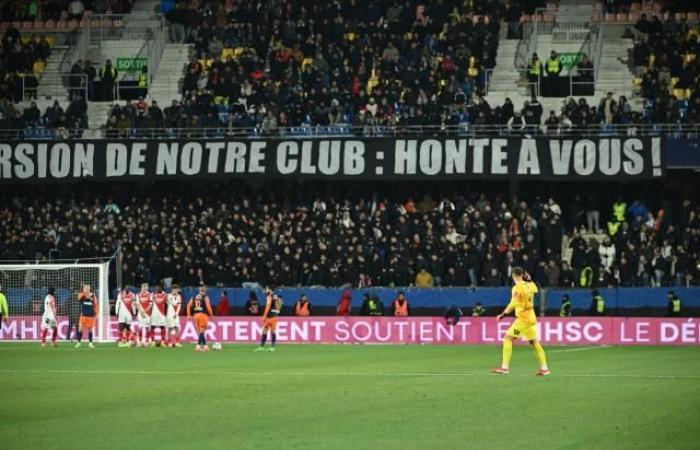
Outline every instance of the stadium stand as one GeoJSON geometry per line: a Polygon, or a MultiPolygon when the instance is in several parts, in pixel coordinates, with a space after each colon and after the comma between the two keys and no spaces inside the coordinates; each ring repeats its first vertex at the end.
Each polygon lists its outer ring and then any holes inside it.
{"type": "Polygon", "coordinates": [[[136,286],[142,279],[154,283],[169,277],[191,287],[203,283],[233,286],[249,281],[291,286],[407,286],[415,284],[417,272],[425,268],[439,286],[505,286],[510,266],[521,265],[531,272],[542,286],[626,286],[699,285],[700,279],[700,205],[682,197],[650,196],[647,202],[630,197],[622,208],[624,217],[614,216],[608,199],[577,189],[559,188],[558,200],[569,199],[562,208],[555,198],[539,194],[517,200],[470,189],[468,194],[455,194],[457,184],[447,183],[422,190],[411,184],[384,185],[348,191],[342,182],[298,185],[294,190],[281,183],[266,183],[255,187],[240,183],[212,183],[199,187],[192,184],[161,182],[155,190],[126,185],[97,187],[81,194],[69,187],[36,189],[31,195],[20,189],[7,188],[2,194],[0,253],[7,259],[81,258],[99,253],[110,254],[121,244],[124,252],[124,281],[136,286]],[[587,229],[612,236],[599,242],[587,234],[587,229]]]}

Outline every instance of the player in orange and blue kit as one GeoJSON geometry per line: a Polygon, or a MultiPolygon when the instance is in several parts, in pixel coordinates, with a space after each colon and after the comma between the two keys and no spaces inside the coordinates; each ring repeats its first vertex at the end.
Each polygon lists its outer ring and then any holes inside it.
{"type": "Polygon", "coordinates": [[[499,322],[503,316],[515,311],[516,319],[508,330],[503,340],[502,366],[491,371],[497,374],[508,374],[512,354],[513,342],[521,337],[528,340],[540,367],[535,375],[542,376],[550,374],[545,353],[537,338],[536,317],[534,310],[534,297],[538,290],[536,284],[532,282],[528,274],[521,267],[513,267],[512,274],[514,284],[511,301],[501,314],[496,317],[499,322]]]}
{"type": "Polygon", "coordinates": [[[210,300],[206,293],[206,286],[200,286],[198,294],[189,301],[187,305],[187,314],[188,318],[193,318],[198,335],[198,342],[195,348],[196,351],[208,351],[209,347],[207,346],[205,334],[207,330],[209,317],[213,317],[213,312],[211,306],[210,300]]]}
{"type": "Polygon", "coordinates": [[[282,306],[282,298],[276,294],[274,292],[272,288],[266,288],[266,305],[263,316],[263,328],[260,346],[255,351],[264,351],[268,333],[269,332],[271,336],[271,345],[266,351],[274,351],[276,342],[276,332],[278,321],[282,306]]]}
{"type": "Polygon", "coordinates": [[[98,303],[96,295],[93,293],[89,284],[85,284],[78,296],[78,300],[80,309],[80,315],[78,328],[76,349],[81,346],[81,341],[84,330],[88,330],[89,347],[94,349],[93,340],[93,330],[95,323],[95,318],[98,312],[98,303]]]}

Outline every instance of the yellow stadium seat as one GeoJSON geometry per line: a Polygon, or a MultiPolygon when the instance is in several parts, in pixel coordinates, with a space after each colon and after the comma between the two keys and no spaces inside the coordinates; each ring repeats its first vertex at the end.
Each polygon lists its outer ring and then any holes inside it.
{"type": "Polygon", "coordinates": [[[243,54],[245,52],[245,48],[243,47],[236,47],[234,50],[234,57],[236,58],[240,58],[243,54]]]}
{"type": "Polygon", "coordinates": [[[675,89],[673,90],[673,94],[678,100],[682,100],[686,98],[686,90],[682,89],[675,89]]]}
{"type": "Polygon", "coordinates": [[[677,84],[680,79],[679,77],[672,77],[670,80],[669,85],[672,89],[677,84]]]}
{"type": "Polygon", "coordinates": [[[303,69],[308,66],[312,66],[313,64],[313,58],[304,58],[302,62],[302,69],[303,69]]]}
{"type": "Polygon", "coordinates": [[[223,48],[221,54],[221,59],[224,61],[228,61],[228,60],[233,58],[234,56],[234,49],[232,48],[223,48]]]}
{"type": "Polygon", "coordinates": [[[33,66],[33,73],[37,75],[40,75],[44,70],[46,65],[44,61],[36,61],[33,66]]]}
{"type": "Polygon", "coordinates": [[[468,71],[468,75],[471,77],[477,77],[479,73],[479,70],[476,68],[469,68],[468,71]]]}
{"type": "Polygon", "coordinates": [[[356,34],[352,32],[349,32],[345,34],[345,38],[348,42],[352,42],[356,40],[357,36],[356,34]]]}
{"type": "Polygon", "coordinates": [[[684,55],[684,63],[687,64],[688,64],[696,60],[697,56],[696,54],[688,54],[684,55]]]}

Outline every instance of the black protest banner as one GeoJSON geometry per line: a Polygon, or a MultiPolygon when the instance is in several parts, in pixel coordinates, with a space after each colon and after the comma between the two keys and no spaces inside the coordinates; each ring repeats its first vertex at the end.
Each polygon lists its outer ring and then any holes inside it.
{"type": "Polygon", "coordinates": [[[77,181],[85,178],[96,181],[209,177],[285,177],[308,178],[403,179],[477,179],[510,178],[553,180],[649,179],[664,176],[664,164],[661,138],[613,137],[607,138],[554,139],[546,138],[433,138],[417,139],[383,138],[200,140],[133,140],[13,141],[0,143],[0,183],[77,181]]]}

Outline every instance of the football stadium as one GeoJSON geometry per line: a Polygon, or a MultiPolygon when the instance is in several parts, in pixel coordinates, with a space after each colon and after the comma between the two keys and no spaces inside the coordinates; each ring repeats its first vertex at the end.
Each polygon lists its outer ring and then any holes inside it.
{"type": "Polygon", "coordinates": [[[689,0],[0,0],[0,431],[3,449],[514,449],[697,449],[700,439],[700,243],[700,2],[689,0]]]}

